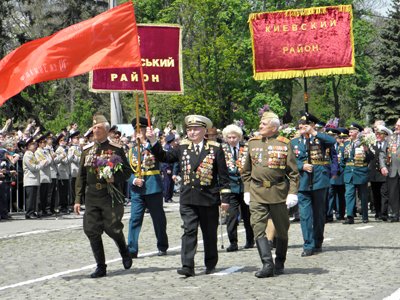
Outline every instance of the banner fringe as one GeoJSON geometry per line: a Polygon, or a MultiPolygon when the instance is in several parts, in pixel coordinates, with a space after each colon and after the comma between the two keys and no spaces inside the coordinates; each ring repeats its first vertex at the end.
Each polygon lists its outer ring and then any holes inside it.
{"type": "Polygon", "coordinates": [[[302,16],[308,16],[314,14],[326,14],[328,9],[336,9],[340,12],[344,12],[351,13],[352,11],[352,6],[350,5],[340,5],[336,6],[314,7],[298,9],[287,10],[271,11],[270,12],[254,13],[250,14],[249,17],[248,22],[249,22],[255,19],[259,19],[267,14],[272,14],[281,13],[285,14],[285,16],[297,17],[302,16]]]}
{"type": "Polygon", "coordinates": [[[302,70],[279,71],[273,72],[255,72],[253,78],[256,80],[264,80],[285,79],[289,79],[299,77],[325,76],[333,75],[337,75],[354,74],[356,69],[353,67],[342,67],[340,68],[326,68],[322,69],[302,70]]]}

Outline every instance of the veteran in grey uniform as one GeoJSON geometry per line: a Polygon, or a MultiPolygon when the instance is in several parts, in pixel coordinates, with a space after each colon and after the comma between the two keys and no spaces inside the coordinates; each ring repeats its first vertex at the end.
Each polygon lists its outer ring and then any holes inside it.
{"type": "Polygon", "coordinates": [[[286,138],[278,135],[278,131],[280,124],[278,116],[272,112],[265,112],[261,119],[259,127],[260,136],[250,139],[248,143],[248,151],[244,164],[242,174],[244,185],[244,199],[246,203],[250,203],[251,222],[258,251],[263,265],[261,269],[255,273],[255,277],[262,278],[283,274],[288,244],[289,217],[287,208],[291,207],[297,204],[297,195],[299,183],[299,174],[294,153],[291,147],[290,141],[286,138]],[[272,256],[271,247],[265,234],[268,216],[271,217],[276,229],[276,252],[275,265],[272,256]]]}
{"type": "Polygon", "coordinates": [[[123,226],[122,219],[124,211],[124,205],[109,193],[107,184],[112,184],[122,192],[122,187],[125,181],[130,177],[131,171],[122,146],[109,141],[107,137],[110,126],[105,117],[101,115],[95,115],[93,121],[93,126],[94,142],[91,143],[84,147],[80,162],[76,183],[76,194],[74,210],[76,214],[80,214],[80,209],[81,197],[85,192],[85,211],[83,221],[83,229],[89,240],[97,265],[97,269],[89,276],[93,278],[106,276],[106,269],[104,249],[102,239],[103,231],[114,240],[119,249],[121,255],[124,268],[129,269],[133,263],[129,253],[123,231],[123,226]],[[101,160],[109,160],[117,155],[122,164],[122,169],[114,173],[112,178],[107,181],[103,178],[99,178],[99,169],[96,165],[101,160]]]}
{"type": "Polygon", "coordinates": [[[198,225],[202,230],[204,245],[204,261],[206,268],[206,275],[214,272],[218,261],[217,234],[220,204],[225,211],[229,208],[229,202],[231,194],[228,171],[222,146],[217,142],[204,139],[206,129],[212,127],[212,123],[208,118],[198,115],[190,115],[185,118],[188,139],[181,142],[178,148],[171,151],[165,151],[157,140],[152,128],[147,128],[146,135],[152,146],[150,150],[159,161],[169,163],[180,162],[183,181],[180,193],[180,213],[183,221],[184,233],[182,237],[181,260],[183,267],[177,270],[178,274],[188,277],[195,275],[194,268],[194,258],[197,248],[198,225]],[[223,198],[221,203],[220,194],[223,198]]]}

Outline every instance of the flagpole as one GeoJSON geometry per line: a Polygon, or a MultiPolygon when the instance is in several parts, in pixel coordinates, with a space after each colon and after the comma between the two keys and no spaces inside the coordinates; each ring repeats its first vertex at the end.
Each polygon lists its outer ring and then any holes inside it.
{"type": "Polygon", "coordinates": [[[136,97],[136,134],[137,152],[137,177],[140,178],[142,177],[141,166],[141,148],[140,150],[141,143],[140,138],[139,140],[138,135],[140,131],[140,127],[139,104],[139,96],[137,92],[136,97]]]}

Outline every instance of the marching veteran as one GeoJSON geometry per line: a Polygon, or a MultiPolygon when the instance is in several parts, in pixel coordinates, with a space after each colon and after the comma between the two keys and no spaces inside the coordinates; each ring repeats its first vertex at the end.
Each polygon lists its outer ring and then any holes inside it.
{"type": "Polygon", "coordinates": [[[152,146],[151,151],[159,161],[171,163],[179,161],[183,179],[180,194],[180,213],[183,221],[184,233],[182,237],[181,257],[182,267],[177,270],[178,274],[188,277],[195,275],[194,268],[194,258],[197,248],[197,237],[199,224],[202,231],[204,243],[204,258],[207,274],[212,274],[218,261],[217,234],[220,204],[224,210],[228,210],[230,193],[228,171],[223,150],[220,144],[214,141],[209,141],[204,138],[207,128],[212,128],[212,123],[208,118],[198,115],[190,115],[185,118],[186,130],[188,138],[182,141],[177,149],[169,152],[165,151],[157,140],[152,128],[147,128],[147,137],[152,146]],[[220,196],[222,196],[222,205],[220,196]]]}
{"type": "Polygon", "coordinates": [[[121,255],[124,268],[129,269],[132,264],[132,258],[130,257],[125,238],[122,230],[123,226],[122,219],[124,211],[122,188],[125,181],[130,177],[131,171],[123,150],[121,146],[109,141],[107,137],[110,126],[106,119],[103,115],[95,115],[93,119],[93,142],[84,147],[80,162],[80,165],[76,181],[76,193],[74,209],[76,214],[80,214],[80,210],[81,196],[86,192],[85,197],[86,205],[83,220],[83,229],[89,240],[97,265],[97,269],[89,276],[93,278],[106,276],[105,254],[102,239],[103,232],[110,236],[118,246],[121,255]]]}
{"type": "MultiPolygon", "coordinates": [[[[168,238],[166,229],[167,225],[167,221],[163,207],[163,196],[162,191],[163,187],[160,172],[160,164],[150,152],[148,143],[145,137],[147,124],[147,118],[139,117],[140,131],[135,135],[139,143],[129,150],[129,162],[131,167],[134,172],[131,177],[129,186],[131,197],[131,215],[129,223],[128,244],[129,251],[132,258],[137,258],[139,247],[139,236],[142,226],[146,207],[149,210],[153,225],[157,241],[158,255],[163,256],[167,254],[168,244],[168,238]],[[138,157],[140,152],[140,170],[138,157]]],[[[136,118],[132,120],[132,126],[136,128],[136,118]]]]}
{"type": "Polygon", "coordinates": [[[244,183],[244,201],[250,204],[251,222],[257,247],[263,266],[254,276],[261,278],[270,277],[275,275],[283,274],[288,244],[289,217],[287,208],[297,204],[297,194],[299,182],[299,174],[296,163],[295,156],[290,145],[290,141],[286,138],[278,135],[278,130],[281,122],[275,113],[269,111],[264,113],[260,121],[259,130],[260,136],[250,139],[248,145],[248,152],[243,167],[242,176],[244,183]],[[275,267],[273,261],[270,244],[265,234],[268,215],[272,218],[274,224],[276,229],[276,250],[275,267]]]}
{"type": "Polygon", "coordinates": [[[326,216],[326,202],[327,192],[330,185],[330,174],[337,175],[337,157],[333,161],[328,153],[337,140],[325,133],[319,132],[315,129],[315,125],[319,122],[317,118],[309,113],[305,113],[298,122],[301,136],[292,140],[291,143],[295,153],[298,169],[300,173],[299,198],[300,220],[304,243],[303,248],[302,257],[307,257],[322,251],[322,246],[324,238],[324,232],[326,216]],[[331,160],[332,164],[336,164],[335,173],[331,172],[331,160]]]}

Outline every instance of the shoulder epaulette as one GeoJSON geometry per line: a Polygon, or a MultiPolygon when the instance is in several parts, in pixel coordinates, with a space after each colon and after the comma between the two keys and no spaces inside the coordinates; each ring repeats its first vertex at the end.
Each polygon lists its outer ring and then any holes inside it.
{"type": "Polygon", "coordinates": [[[286,144],[290,143],[290,140],[285,137],[281,136],[279,136],[278,135],[277,140],[286,144]]]}
{"type": "Polygon", "coordinates": [[[247,141],[249,142],[253,140],[261,140],[262,138],[262,136],[256,136],[251,138],[247,141]]]}
{"type": "Polygon", "coordinates": [[[187,139],[184,139],[180,141],[180,145],[188,145],[192,142],[191,141],[187,139]]]}
{"type": "Polygon", "coordinates": [[[122,145],[115,143],[111,141],[108,143],[113,146],[118,148],[122,148],[122,145]]]}
{"type": "Polygon", "coordinates": [[[87,150],[88,149],[94,145],[94,142],[92,142],[83,147],[83,150],[87,150]]]}
{"type": "Polygon", "coordinates": [[[215,141],[209,140],[207,140],[207,143],[212,146],[219,147],[220,145],[220,143],[215,141]]]}

